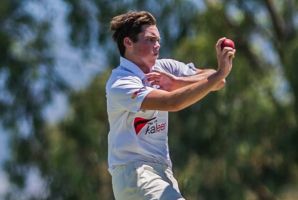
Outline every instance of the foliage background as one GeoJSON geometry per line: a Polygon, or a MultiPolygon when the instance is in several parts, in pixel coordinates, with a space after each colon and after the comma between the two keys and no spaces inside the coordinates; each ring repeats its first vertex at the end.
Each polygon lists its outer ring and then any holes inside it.
{"type": "Polygon", "coordinates": [[[297,75],[298,37],[297,33],[298,19],[297,1],[291,0],[196,0],[149,0],[145,1],[137,0],[110,1],[104,0],[2,0],[0,7],[0,89],[0,106],[1,138],[6,138],[4,151],[5,157],[2,162],[1,182],[7,185],[0,193],[1,199],[108,199],[113,199],[110,176],[107,171],[107,139],[108,127],[106,111],[104,86],[111,69],[117,65],[119,56],[109,31],[109,21],[113,16],[131,10],[148,10],[156,16],[162,39],[162,48],[161,57],[170,57],[185,62],[193,62],[199,67],[216,67],[214,45],[218,38],[224,36],[231,38],[236,42],[237,52],[233,70],[227,81],[225,89],[219,92],[210,94],[207,98],[183,111],[170,114],[170,146],[174,169],[182,192],[187,199],[269,200],[274,199],[293,200],[298,198],[298,152],[297,148],[298,134],[298,83],[297,75]],[[27,189],[34,182],[33,189],[27,189]]]}

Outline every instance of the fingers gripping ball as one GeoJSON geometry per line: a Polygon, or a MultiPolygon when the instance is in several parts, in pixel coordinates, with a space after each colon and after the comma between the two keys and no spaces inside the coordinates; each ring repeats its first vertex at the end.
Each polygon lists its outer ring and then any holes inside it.
{"type": "Polygon", "coordinates": [[[229,39],[224,39],[221,44],[221,50],[225,47],[230,47],[234,49],[235,49],[235,45],[233,41],[229,39]]]}

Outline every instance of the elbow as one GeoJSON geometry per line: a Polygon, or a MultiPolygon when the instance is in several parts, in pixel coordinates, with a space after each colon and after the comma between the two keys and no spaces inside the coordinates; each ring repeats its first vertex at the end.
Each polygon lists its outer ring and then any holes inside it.
{"type": "Polygon", "coordinates": [[[222,80],[217,84],[215,86],[212,90],[213,91],[218,91],[225,87],[226,83],[226,80],[224,79],[222,80]]]}
{"type": "Polygon", "coordinates": [[[226,79],[224,79],[220,82],[223,84],[224,87],[226,83],[226,79]]]}
{"type": "Polygon", "coordinates": [[[226,80],[224,78],[220,83],[221,88],[225,87],[226,83],[226,80]]]}
{"type": "Polygon", "coordinates": [[[225,87],[226,83],[226,79],[224,79],[220,82],[221,88],[225,87]]]}

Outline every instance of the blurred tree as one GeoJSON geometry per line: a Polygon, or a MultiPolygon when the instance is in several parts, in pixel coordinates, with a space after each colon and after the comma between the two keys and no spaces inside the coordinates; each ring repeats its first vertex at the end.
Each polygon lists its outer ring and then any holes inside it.
{"type": "MultiPolygon", "coordinates": [[[[228,78],[226,89],[210,95],[199,103],[181,112],[170,114],[170,144],[174,167],[183,193],[187,199],[227,199],[231,200],[246,199],[270,200],[279,198],[286,189],[298,186],[298,152],[296,143],[297,139],[298,87],[296,59],[298,55],[297,14],[297,2],[293,0],[278,1],[274,0],[204,0],[200,1],[184,0],[146,1],[64,0],[69,7],[68,20],[71,29],[70,36],[73,46],[83,49],[86,57],[89,53],[94,41],[103,49],[108,59],[108,66],[115,66],[118,62],[118,54],[109,34],[109,22],[112,17],[128,10],[148,10],[157,17],[162,38],[162,57],[170,56],[185,62],[191,61],[200,66],[216,66],[214,47],[216,40],[224,35],[235,40],[237,51],[233,72],[228,78]]],[[[54,127],[44,126],[44,120],[41,112],[44,105],[51,100],[51,95],[57,90],[66,88],[51,66],[53,60],[48,51],[50,44],[47,35],[50,25],[49,21],[37,21],[22,9],[28,0],[21,3],[17,1],[5,1],[1,7],[1,21],[0,44],[3,54],[1,61],[0,75],[5,84],[0,83],[5,95],[0,95],[0,115],[4,124],[12,129],[12,158],[6,165],[12,181],[20,187],[24,186],[24,178],[30,166],[37,166],[48,186],[47,199],[112,199],[110,178],[106,170],[107,134],[108,130],[105,110],[104,85],[107,73],[95,79],[86,90],[70,93],[70,112],[66,119],[54,127]],[[24,120],[30,129],[30,134],[25,137],[22,131],[24,120]]],[[[15,195],[9,194],[6,199],[15,199],[15,195]]]]}
{"type": "Polygon", "coordinates": [[[11,159],[7,162],[5,167],[9,174],[12,183],[17,187],[24,187],[25,181],[24,177],[30,165],[35,165],[40,161],[46,159],[43,154],[44,136],[41,130],[44,125],[44,117],[42,113],[42,108],[50,102],[55,92],[60,91],[65,91],[67,86],[52,66],[54,59],[51,53],[50,45],[50,41],[47,35],[51,27],[49,20],[41,20],[34,18],[26,8],[26,6],[29,1],[3,0],[0,7],[0,49],[1,53],[0,66],[0,86],[1,90],[0,99],[0,121],[1,127],[10,133],[9,138],[11,149],[11,159]]]}
{"type": "Polygon", "coordinates": [[[297,13],[297,3],[293,1],[227,1],[209,1],[205,0],[206,10],[195,17],[198,27],[192,27],[198,34],[184,39],[176,50],[176,56],[181,59],[197,60],[206,65],[212,63],[216,65],[214,58],[209,56],[212,52],[212,48],[210,44],[214,44],[216,39],[223,35],[232,38],[236,41],[237,53],[233,71],[227,82],[227,89],[211,96],[184,112],[177,113],[173,120],[178,127],[177,122],[181,122],[182,132],[187,134],[173,134],[172,140],[179,148],[172,150],[176,158],[189,156],[188,162],[181,161],[179,169],[181,176],[183,191],[188,195],[189,199],[196,199],[200,197],[204,199],[245,199],[246,194],[251,194],[257,199],[276,199],[287,185],[297,183],[297,148],[294,142],[298,139],[297,126],[297,79],[292,78],[297,72],[295,65],[295,49],[297,45],[297,27],[294,23],[294,17],[297,13]],[[186,170],[185,165],[193,170],[186,170]]]}
{"type": "Polygon", "coordinates": [[[70,103],[71,109],[68,117],[64,120],[56,127],[51,127],[47,129],[47,147],[44,151],[48,159],[43,162],[45,176],[50,192],[48,199],[80,200],[83,199],[113,199],[112,195],[110,177],[106,169],[107,163],[106,157],[107,153],[107,138],[108,126],[105,102],[105,91],[104,86],[107,79],[107,72],[98,77],[91,83],[89,87],[84,90],[75,93],[70,96],[70,103]]]}

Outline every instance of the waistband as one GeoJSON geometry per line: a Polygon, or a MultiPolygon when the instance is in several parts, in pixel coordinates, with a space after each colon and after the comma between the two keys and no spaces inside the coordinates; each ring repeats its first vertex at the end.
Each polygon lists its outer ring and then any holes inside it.
{"type": "Polygon", "coordinates": [[[148,165],[152,167],[161,167],[166,169],[167,168],[172,169],[172,167],[168,164],[160,161],[154,160],[146,161],[140,160],[136,160],[138,161],[132,161],[124,164],[114,165],[107,170],[111,173],[109,174],[111,174],[113,170],[121,168],[130,168],[132,167],[136,169],[139,167],[141,167],[143,165],[148,165]]]}

